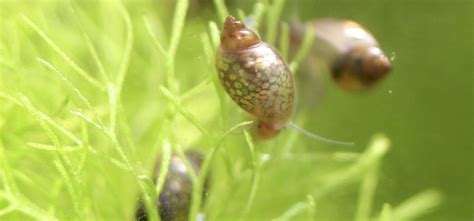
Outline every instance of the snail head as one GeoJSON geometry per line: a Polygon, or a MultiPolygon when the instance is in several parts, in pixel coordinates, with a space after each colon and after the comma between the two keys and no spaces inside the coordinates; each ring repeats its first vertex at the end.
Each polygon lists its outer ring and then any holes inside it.
{"type": "Polygon", "coordinates": [[[256,121],[254,125],[254,133],[257,139],[264,140],[272,138],[278,135],[281,130],[281,128],[274,124],[268,123],[266,123],[262,121],[256,121]]]}
{"type": "Polygon", "coordinates": [[[228,16],[225,21],[223,29],[221,33],[221,45],[224,49],[229,50],[242,50],[255,45],[259,44],[261,41],[259,37],[251,30],[245,27],[243,23],[232,16],[228,16]]]}
{"type": "Polygon", "coordinates": [[[381,49],[375,46],[360,45],[353,48],[349,51],[342,58],[335,62],[332,68],[332,73],[337,82],[344,88],[350,90],[360,90],[369,88],[389,74],[391,70],[391,64],[389,59],[384,54],[381,49]]]}

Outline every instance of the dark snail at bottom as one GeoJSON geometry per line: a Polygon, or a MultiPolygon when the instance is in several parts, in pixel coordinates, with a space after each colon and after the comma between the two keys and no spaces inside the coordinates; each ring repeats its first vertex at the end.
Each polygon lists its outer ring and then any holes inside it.
{"type": "MultiPolygon", "coordinates": [[[[192,184],[188,169],[182,159],[177,155],[172,155],[170,159],[169,169],[161,192],[157,200],[156,204],[160,217],[162,221],[187,221],[189,212],[191,206],[192,184]]],[[[190,164],[196,173],[200,173],[199,172],[203,162],[203,157],[201,153],[191,150],[187,150],[185,154],[190,164]]],[[[135,220],[144,221],[148,220],[146,209],[142,201],[139,201],[135,216],[135,220]]],[[[161,159],[159,159],[155,167],[153,177],[155,181],[159,175],[160,167],[161,163],[161,159]]],[[[208,181],[207,179],[203,189],[203,197],[204,199],[204,194],[207,190],[207,185],[208,181]]]]}

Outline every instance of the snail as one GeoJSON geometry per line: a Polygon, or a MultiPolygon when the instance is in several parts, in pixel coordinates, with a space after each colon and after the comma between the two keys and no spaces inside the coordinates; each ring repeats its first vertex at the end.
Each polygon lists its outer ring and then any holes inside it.
{"type": "MultiPolygon", "coordinates": [[[[313,72],[319,70],[323,67],[330,71],[332,77],[339,86],[344,89],[350,91],[358,91],[370,89],[391,72],[391,64],[389,60],[381,49],[379,44],[370,32],[355,21],[330,18],[323,18],[310,21],[304,24],[309,24],[309,27],[314,28],[314,38],[311,50],[306,60],[305,67],[307,72],[313,72]]],[[[296,22],[292,22],[290,26],[290,41],[293,48],[301,44],[306,25],[296,22]]]]}
{"type": "Polygon", "coordinates": [[[302,132],[310,137],[332,143],[345,144],[349,143],[334,141],[310,133],[292,123],[291,119],[295,110],[296,96],[295,85],[292,74],[287,63],[276,49],[270,45],[262,41],[254,32],[246,27],[243,22],[237,20],[232,16],[228,16],[225,21],[223,29],[221,33],[221,43],[216,52],[216,68],[221,82],[225,90],[230,96],[234,102],[247,112],[252,115],[255,120],[256,137],[266,139],[274,137],[285,127],[289,127],[302,132]]]}
{"type": "Polygon", "coordinates": [[[244,24],[230,16],[225,19],[224,27],[221,33],[221,42],[216,54],[216,65],[221,83],[226,91],[230,96],[239,106],[256,118],[257,130],[257,136],[263,138],[270,138],[276,136],[283,127],[291,118],[295,109],[295,87],[292,75],[286,62],[276,49],[264,42],[251,30],[246,28],[244,24]]]}
{"type": "MultiPolygon", "coordinates": [[[[187,221],[189,210],[191,206],[192,184],[188,169],[182,159],[177,155],[172,155],[170,159],[169,168],[164,184],[163,188],[157,200],[156,205],[162,221],[187,221]]],[[[203,157],[201,153],[191,150],[187,150],[185,154],[190,164],[196,172],[199,172],[203,162],[203,157]]],[[[143,221],[149,220],[148,218],[144,204],[140,200],[135,215],[136,220],[143,221]]],[[[155,167],[153,176],[155,181],[159,175],[161,159],[159,159],[155,167]]],[[[208,186],[208,181],[207,179],[203,189],[203,198],[208,186]]]]}

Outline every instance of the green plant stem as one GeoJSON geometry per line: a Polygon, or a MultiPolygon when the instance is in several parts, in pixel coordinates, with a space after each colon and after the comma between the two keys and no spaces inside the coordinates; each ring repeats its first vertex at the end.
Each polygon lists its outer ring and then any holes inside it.
{"type": "Polygon", "coordinates": [[[274,45],[276,41],[278,32],[278,28],[280,19],[280,15],[283,7],[285,3],[285,0],[275,0],[273,4],[274,5],[269,6],[270,9],[267,14],[267,23],[266,42],[271,45],[274,45]]]}
{"type": "Polygon", "coordinates": [[[161,91],[166,98],[173,104],[177,107],[178,111],[187,119],[197,128],[207,137],[210,137],[210,134],[194,115],[186,108],[182,105],[180,100],[172,94],[172,92],[166,88],[162,86],[160,86],[161,91]]]}
{"type": "Polygon", "coordinates": [[[126,25],[126,37],[125,48],[123,54],[122,60],[121,60],[117,75],[115,82],[116,89],[117,89],[116,93],[116,97],[114,97],[118,100],[114,103],[117,103],[120,98],[121,94],[121,90],[123,89],[123,84],[126,76],[130,61],[131,53],[133,48],[134,36],[133,31],[133,27],[130,16],[122,1],[119,7],[126,25]]]}
{"type": "Polygon", "coordinates": [[[244,133],[247,144],[249,148],[249,151],[251,159],[251,167],[252,171],[251,186],[250,191],[244,211],[242,215],[242,219],[245,219],[248,215],[252,209],[259,183],[260,177],[260,165],[257,165],[256,161],[255,150],[254,144],[250,135],[246,129],[244,133]]]}
{"type": "Polygon", "coordinates": [[[284,22],[282,22],[281,25],[281,32],[280,36],[279,47],[281,54],[285,60],[287,60],[289,59],[288,55],[289,51],[289,27],[288,23],[284,22]]]}
{"type": "Polygon", "coordinates": [[[40,58],[38,58],[38,61],[47,68],[49,69],[59,76],[59,77],[64,83],[66,85],[76,94],[86,107],[88,109],[93,113],[94,117],[98,122],[101,126],[105,126],[96,110],[93,107],[89,101],[73,83],[69,79],[50,63],[47,61],[40,58]]]}
{"type": "Polygon", "coordinates": [[[389,148],[390,142],[386,136],[382,135],[376,135],[372,140],[367,149],[355,163],[348,168],[337,171],[333,173],[327,177],[321,187],[316,191],[313,194],[316,200],[348,184],[356,181],[361,178],[363,174],[383,157],[389,148]]]}
{"type": "Polygon", "coordinates": [[[69,158],[64,151],[59,139],[56,135],[46,123],[46,122],[38,113],[31,103],[27,97],[20,95],[20,99],[22,102],[24,107],[29,111],[31,115],[35,117],[39,124],[44,130],[49,138],[56,148],[55,152],[58,159],[57,167],[60,173],[66,181],[66,185],[74,206],[75,211],[80,218],[84,218],[84,214],[82,214],[83,206],[80,202],[81,193],[76,191],[81,191],[81,181],[80,177],[76,174],[71,162],[69,158]]]}
{"type": "Polygon", "coordinates": [[[252,15],[254,16],[253,23],[253,30],[259,35],[260,35],[259,30],[261,22],[263,18],[264,13],[266,9],[265,5],[263,3],[259,2],[258,2],[254,4],[252,15]]]}
{"type": "Polygon", "coordinates": [[[162,154],[160,168],[159,175],[156,181],[155,189],[157,193],[161,192],[166,179],[168,173],[171,156],[171,146],[169,142],[165,140],[162,145],[162,154]]]}
{"type": "Polygon", "coordinates": [[[356,212],[355,219],[357,221],[364,221],[369,220],[376,188],[378,179],[379,162],[375,162],[371,169],[370,167],[364,176],[364,177],[360,186],[359,195],[356,212]]]}
{"type": "Polygon", "coordinates": [[[222,23],[229,14],[228,10],[225,4],[224,0],[213,0],[214,3],[216,7],[219,17],[219,18],[222,23]]]}
{"type": "Polygon", "coordinates": [[[383,206],[382,210],[379,216],[378,221],[392,221],[393,219],[392,209],[390,205],[391,204],[385,203],[383,206]]]}
{"type": "MultiPolygon", "coordinates": [[[[324,181],[317,191],[313,192],[311,195],[316,201],[329,194],[343,187],[344,186],[356,181],[361,178],[363,174],[382,158],[389,149],[390,142],[388,138],[383,135],[376,135],[372,140],[367,149],[361,157],[353,164],[348,168],[337,171],[333,173],[324,179],[324,181]]],[[[297,210],[302,206],[298,203],[288,209],[281,217],[288,213],[292,211],[297,210]]]]}
{"type": "Polygon", "coordinates": [[[108,83],[109,79],[107,72],[106,72],[103,64],[98,55],[97,51],[92,43],[89,36],[85,33],[84,27],[80,19],[76,9],[73,4],[71,0],[67,0],[68,4],[71,9],[78,24],[82,37],[84,40],[91,55],[92,55],[93,59],[96,63],[100,73],[104,81],[108,83]]]}
{"type": "Polygon", "coordinates": [[[307,208],[307,205],[303,202],[299,202],[295,204],[287,210],[280,216],[276,218],[272,219],[272,221],[284,221],[291,220],[291,219],[299,214],[307,208]]]}
{"type": "Polygon", "coordinates": [[[245,20],[247,17],[243,9],[239,8],[238,10],[237,8],[237,14],[239,19],[241,20],[245,20]]]}
{"type": "Polygon", "coordinates": [[[153,206],[157,196],[153,183],[147,176],[140,173],[125,153],[117,137],[116,128],[116,124],[118,117],[117,111],[119,111],[121,92],[129,64],[131,52],[133,47],[133,28],[129,14],[122,2],[120,5],[120,9],[126,25],[126,40],[124,54],[116,77],[115,84],[109,82],[107,88],[111,113],[110,114],[110,127],[105,132],[111,141],[112,145],[118,153],[123,162],[137,180],[139,186],[144,198],[149,214],[150,220],[158,220],[159,218],[155,209],[151,209],[153,206]]]}
{"type": "Polygon", "coordinates": [[[290,70],[294,73],[296,73],[298,68],[306,57],[309,52],[310,51],[314,41],[315,30],[312,26],[308,24],[305,29],[305,34],[303,40],[303,41],[294,58],[290,63],[290,70]]]}
{"type": "MultiPolygon", "coordinates": [[[[9,201],[12,205],[7,210],[3,210],[4,213],[7,213],[12,210],[18,210],[27,215],[33,218],[40,220],[57,220],[56,217],[52,216],[29,200],[23,195],[21,193],[15,180],[13,176],[13,172],[8,161],[3,144],[3,137],[0,137],[0,161],[1,171],[3,174],[3,182],[5,186],[5,192],[2,191],[3,197],[9,201]]],[[[2,128],[0,128],[1,133],[2,128]]]]}
{"type": "MultiPolygon", "coordinates": [[[[199,176],[198,175],[199,181],[199,187],[201,187],[201,190],[205,182],[209,172],[210,166],[214,158],[225,138],[236,130],[242,127],[244,127],[253,123],[253,121],[246,121],[238,124],[234,126],[224,133],[222,135],[218,141],[206,156],[203,162],[199,176]]],[[[190,220],[196,220],[197,215],[201,204],[201,198],[199,197],[191,205],[190,220]]]]}
{"type": "Polygon", "coordinates": [[[157,37],[153,31],[152,30],[151,26],[149,22],[146,18],[147,17],[143,16],[142,19],[146,29],[151,38],[153,43],[157,49],[162,55],[167,56],[168,56],[168,54],[165,49],[163,45],[159,42],[157,37]]]}
{"type": "Polygon", "coordinates": [[[26,16],[22,15],[23,20],[40,35],[43,40],[46,41],[48,45],[62,57],[72,68],[78,72],[81,77],[82,77],[92,85],[99,89],[103,91],[105,90],[104,85],[100,83],[100,82],[93,78],[83,69],[76,64],[62,49],[58,46],[33,22],[26,16]]]}
{"type": "MultiPolygon", "coordinates": [[[[211,21],[209,23],[209,33],[212,43],[212,44],[214,47],[214,49],[217,49],[219,47],[220,41],[220,31],[217,24],[215,22],[211,21]]],[[[213,61],[212,63],[214,63],[213,61]]]]}
{"type": "Polygon", "coordinates": [[[309,220],[313,220],[315,219],[316,211],[316,204],[314,199],[311,195],[307,195],[307,204],[308,216],[309,220]]]}
{"type": "Polygon", "coordinates": [[[178,83],[175,76],[175,59],[177,50],[181,37],[183,29],[185,23],[186,13],[188,9],[189,5],[189,0],[178,0],[175,9],[173,18],[171,35],[169,48],[168,50],[167,63],[166,61],[167,69],[166,67],[167,73],[166,72],[167,79],[167,83],[169,88],[172,93],[177,94],[178,92],[178,83]]]}
{"type": "Polygon", "coordinates": [[[409,198],[404,201],[398,206],[392,209],[392,213],[395,220],[413,220],[423,215],[432,210],[440,204],[442,200],[442,194],[438,191],[433,189],[429,189],[419,193],[409,198]]]}

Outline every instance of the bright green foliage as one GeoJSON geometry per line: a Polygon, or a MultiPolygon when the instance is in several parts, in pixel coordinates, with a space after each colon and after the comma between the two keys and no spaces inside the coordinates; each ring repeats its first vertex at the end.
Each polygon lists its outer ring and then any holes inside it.
{"type": "MultiPolygon", "coordinates": [[[[128,2],[114,1],[95,2],[87,1],[14,1],[1,3],[0,44],[0,220],[32,219],[37,220],[129,220],[133,219],[138,197],[143,198],[152,220],[160,219],[153,204],[162,188],[171,152],[183,155],[183,148],[194,147],[207,154],[201,173],[191,175],[194,186],[191,213],[192,221],[203,211],[207,220],[229,219],[324,220],[326,215],[319,212],[319,205],[326,204],[338,208],[327,196],[349,189],[355,190],[359,184],[359,196],[351,198],[355,207],[353,216],[357,220],[412,220],[438,205],[442,199],[437,191],[431,190],[414,196],[398,206],[385,205],[380,213],[375,210],[374,197],[383,157],[389,150],[389,139],[381,135],[375,136],[365,152],[301,152],[310,149],[296,132],[284,131],[275,141],[257,142],[248,133],[251,123],[224,93],[214,71],[214,52],[219,43],[219,29],[221,22],[230,11],[222,0],[214,0],[219,17],[212,21],[186,17],[190,5],[187,0],[177,0],[175,4],[151,1],[128,2]],[[206,174],[212,176],[210,189],[205,203],[200,200],[206,174]],[[159,156],[163,158],[160,175],[154,182],[151,176],[152,167],[159,156]]],[[[252,12],[239,10],[241,16],[256,14],[256,26],[267,18],[269,33],[265,37],[274,43],[279,25],[277,21],[284,4],[283,0],[256,2],[252,12]]],[[[308,33],[305,42],[290,67],[295,71],[309,50],[312,33],[308,33]]],[[[287,55],[288,42],[280,44],[287,55]]],[[[283,24],[284,35],[288,35],[288,25],[283,24]]]]}

